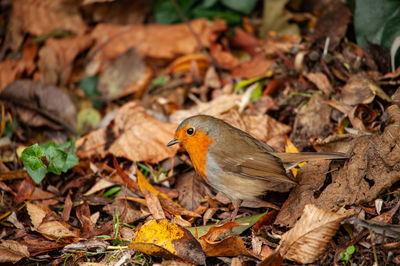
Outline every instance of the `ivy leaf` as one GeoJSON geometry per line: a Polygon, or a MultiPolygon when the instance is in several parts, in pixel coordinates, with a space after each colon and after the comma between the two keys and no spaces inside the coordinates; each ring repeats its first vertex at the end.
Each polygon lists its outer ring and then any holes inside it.
{"type": "Polygon", "coordinates": [[[44,154],[43,149],[37,144],[31,145],[33,146],[28,147],[22,152],[21,159],[23,163],[26,168],[28,167],[33,170],[36,170],[40,168],[44,165],[41,159],[44,154]]]}

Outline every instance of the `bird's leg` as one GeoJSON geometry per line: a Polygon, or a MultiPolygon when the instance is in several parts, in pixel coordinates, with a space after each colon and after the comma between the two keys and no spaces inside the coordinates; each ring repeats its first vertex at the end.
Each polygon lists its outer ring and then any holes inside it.
{"type": "Polygon", "coordinates": [[[235,219],[237,215],[238,211],[242,201],[240,200],[232,200],[232,204],[234,208],[234,209],[231,215],[231,221],[235,221],[235,219]]]}

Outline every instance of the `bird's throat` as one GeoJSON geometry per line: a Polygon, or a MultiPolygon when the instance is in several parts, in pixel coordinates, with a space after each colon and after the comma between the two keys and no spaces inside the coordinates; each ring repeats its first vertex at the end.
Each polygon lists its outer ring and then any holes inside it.
{"type": "Polygon", "coordinates": [[[211,138],[205,134],[200,131],[196,131],[196,135],[191,138],[186,139],[183,144],[190,157],[194,167],[197,173],[204,179],[206,178],[206,174],[207,160],[206,160],[208,148],[215,141],[211,138]]]}

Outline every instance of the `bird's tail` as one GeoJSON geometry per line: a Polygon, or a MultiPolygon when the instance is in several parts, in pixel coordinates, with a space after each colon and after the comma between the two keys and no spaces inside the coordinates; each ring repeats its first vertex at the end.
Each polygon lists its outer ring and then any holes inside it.
{"type": "Polygon", "coordinates": [[[324,160],[343,159],[347,159],[349,158],[346,154],[338,152],[311,152],[289,153],[284,153],[276,152],[271,154],[281,159],[283,163],[292,163],[297,164],[305,161],[324,160]]]}

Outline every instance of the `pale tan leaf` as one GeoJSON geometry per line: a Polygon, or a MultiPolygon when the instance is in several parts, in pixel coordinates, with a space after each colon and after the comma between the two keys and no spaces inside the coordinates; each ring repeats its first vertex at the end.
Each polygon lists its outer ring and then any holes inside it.
{"type": "Polygon", "coordinates": [[[2,241],[0,245],[0,263],[4,263],[9,262],[15,263],[22,259],[22,258],[29,257],[30,255],[27,246],[20,244],[16,241],[12,240],[2,240],[2,241]]]}
{"type": "Polygon", "coordinates": [[[326,211],[318,208],[314,205],[308,203],[303,210],[303,214],[300,219],[293,228],[282,236],[281,243],[278,249],[280,253],[284,258],[295,261],[299,263],[311,263],[318,259],[325,251],[329,242],[339,227],[341,222],[346,218],[354,214],[354,210],[339,212],[335,213],[326,211]]]}
{"type": "Polygon", "coordinates": [[[146,113],[145,109],[135,102],[130,102],[121,107],[115,117],[111,126],[101,128],[77,140],[76,144],[78,156],[83,157],[88,157],[96,154],[104,157],[109,153],[117,157],[124,157],[133,161],[143,161],[151,163],[156,163],[167,158],[174,156],[179,147],[166,147],[166,144],[173,139],[174,133],[177,125],[161,121],[146,113]]]}

